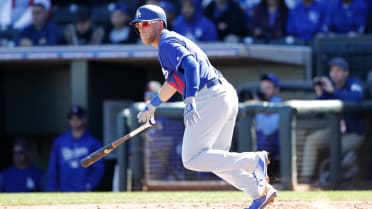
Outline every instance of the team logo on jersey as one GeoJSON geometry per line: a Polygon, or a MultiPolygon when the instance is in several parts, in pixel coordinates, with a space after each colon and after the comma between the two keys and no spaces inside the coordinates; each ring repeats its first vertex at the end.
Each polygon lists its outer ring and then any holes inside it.
{"type": "Polygon", "coordinates": [[[358,84],[352,84],[350,88],[351,88],[352,91],[357,91],[361,92],[363,90],[362,86],[361,86],[358,84]]]}
{"type": "Polygon", "coordinates": [[[165,79],[167,79],[169,74],[168,70],[167,72],[164,68],[162,68],[162,72],[165,79]]]}

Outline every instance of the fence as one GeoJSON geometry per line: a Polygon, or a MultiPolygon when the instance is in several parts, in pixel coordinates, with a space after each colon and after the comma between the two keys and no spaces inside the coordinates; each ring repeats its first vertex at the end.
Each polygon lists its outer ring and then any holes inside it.
{"type": "MultiPolygon", "coordinates": [[[[276,112],[280,114],[279,139],[280,137],[280,179],[281,189],[288,190],[296,189],[297,183],[297,173],[296,158],[297,154],[296,147],[296,141],[297,118],[301,116],[318,113],[329,114],[330,142],[333,146],[330,147],[331,161],[331,181],[334,185],[339,181],[340,177],[341,147],[340,134],[340,130],[339,126],[340,122],[339,113],[346,112],[370,112],[372,109],[372,102],[370,101],[359,103],[350,103],[337,100],[325,100],[321,101],[317,100],[291,100],[283,103],[277,104],[262,102],[248,102],[240,104],[239,116],[237,124],[239,132],[237,138],[237,151],[249,151],[253,150],[253,142],[251,129],[246,127],[252,127],[253,115],[258,112],[276,112]]],[[[144,163],[144,141],[137,136],[122,147],[119,153],[120,175],[120,190],[130,189],[143,189],[144,178],[146,173],[144,163]]],[[[124,120],[127,124],[130,130],[138,126],[137,120],[135,116],[138,111],[143,108],[143,103],[135,103],[125,114],[120,114],[121,127],[124,127],[123,122],[124,120]]],[[[178,102],[173,104],[166,104],[158,108],[156,114],[173,118],[181,118],[183,113],[183,105],[178,102]]],[[[223,182],[213,180],[209,182],[187,181],[169,181],[173,188],[181,187],[189,184],[198,185],[205,188],[211,185],[216,185],[221,188],[228,187],[223,182]]],[[[123,128],[120,133],[128,132],[123,128]]],[[[171,187],[163,187],[168,189],[171,187]]]]}
{"type": "Polygon", "coordinates": [[[328,61],[332,58],[338,56],[344,57],[349,63],[351,70],[350,72],[352,76],[361,78],[365,78],[368,72],[368,71],[372,69],[372,36],[368,35],[364,36],[357,36],[355,37],[345,36],[327,37],[315,38],[313,46],[315,70],[315,75],[328,75],[328,61]]]}

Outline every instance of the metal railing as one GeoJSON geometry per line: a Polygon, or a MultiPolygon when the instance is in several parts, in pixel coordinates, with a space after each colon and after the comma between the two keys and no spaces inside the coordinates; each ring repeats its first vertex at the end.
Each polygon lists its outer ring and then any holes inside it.
{"type": "MultiPolygon", "coordinates": [[[[296,139],[297,117],[304,115],[321,113],[329,115],[330,142],[333,146],[330,146],[331,162],[331,183],[337,183],[340,178],[341,148],[340,119],[339,114],[343,112],[372,112],[372,102],[368,101],[359,103],[344,102],[337,100],[292,100],[281,103],[253,102],[240,103],[239,114],[237,124],[239,131],[238,135],[237,152],[249,151],[253,151],[253,142],[251,129],[246,127],[251,127],[255,113],[260,112],[280,113],[279,129],[280,147],[280,170],[281,180],[280,178],[281,189],[286,190],[292,190],[296,188],[297,184],[296,149],[296,139]]],[[[141,136],[137,136],[120,148],[118,158],[120,170],[119,190],[128,190],[128,183],[131,188],[132,181],[137,186],[143,177],[143,141],[139,139],[141,136]],[[130,156],[128,160],[128,146],[130,146],[130,156]],[[128,172],[130,176],[128,180],[128,172]]],[[[121,135],[128,132],[128,128],[131,130],[137,127],[138,123],[136,117],[136,113],[143,108],[144,103],[134,103],[130,109],[126,109],[119,115],[118,119],[121,129],[117,134],[121,135]]],[[[171,103],[164,104],[157,109],[157,113],[163,116],[176,117],[182,117],[183,111],[183,103],[171,103]]]]}

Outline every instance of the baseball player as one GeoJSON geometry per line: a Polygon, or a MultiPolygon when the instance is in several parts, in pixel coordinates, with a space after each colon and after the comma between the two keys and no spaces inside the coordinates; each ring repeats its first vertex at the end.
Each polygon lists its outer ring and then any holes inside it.
{"type": "Polygon", "coordinates": [[[203,172],[213,172],[227,182],[251,196],[253,201],[247,209],[261,209],[273,201],[278,192],[268,183],[267,171],[268,153],[264,151],[258,152],[247,152],[241,153],[229,152],[233,131],[238,110],[238,99],[236,91],[231,84],[223,78],[222,74],[212,66],[206,54],[194,43],[185,37],[166,29],[167,25],[165,11],[156,5],[145,5],[138,8],[134,20],[129,23],[135,26],[144,44],[151,45],[158,49],[158,56],[165,79],[164,83],[156,96],[146,103],[146,108],[137,115],[139,122],[145,122],[154,116],[155,109],[178,91],[183,95],[185,105],[184,114],[185,128],[182,147],[182,160],[185,167],[191,170],[203,172]]]}

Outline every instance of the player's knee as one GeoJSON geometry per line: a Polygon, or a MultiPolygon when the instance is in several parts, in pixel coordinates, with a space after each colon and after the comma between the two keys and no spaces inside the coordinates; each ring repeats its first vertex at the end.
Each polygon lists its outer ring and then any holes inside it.
{"type": "Polygon", "coordinates": [[[198,170],[198,166],[197,165],[196,160],[188,158],[186,159],[187,158],[182,158],[183,165],[186,169],[193,170],[193,171],[198,170]]]}

